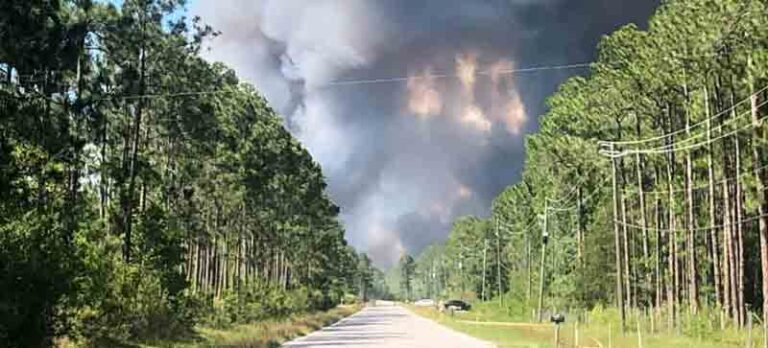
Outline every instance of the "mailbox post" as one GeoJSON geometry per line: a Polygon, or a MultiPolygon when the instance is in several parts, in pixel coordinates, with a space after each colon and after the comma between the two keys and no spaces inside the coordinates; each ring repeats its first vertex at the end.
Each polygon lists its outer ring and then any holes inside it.
{"type": "Polygon", "coordinates": [[[559,334],[560,324],[564,323],[565,321],[565,317],[564,315],[559,313],[555,313],[550,317],[550,321],[554,324],[555,334],[554,343],[554,347],[557,348],[559,347],[559,334]]]}

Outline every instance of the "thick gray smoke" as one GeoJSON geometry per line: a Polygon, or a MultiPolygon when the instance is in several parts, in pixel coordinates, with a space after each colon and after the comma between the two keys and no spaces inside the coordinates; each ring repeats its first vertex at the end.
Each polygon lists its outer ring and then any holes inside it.
{"type": "Polygon", "coordinates": [[[210,59],[226,62],[257,87],[286,119],[286,123],[320,163],[328,180],[331,196],[340,205],[350,244],[369,253],[378,265],[391,265],[403,251],[414,253],[447,234],[452,219],[463,214],[487,214],[492,198],[506,186],[518,180],[523,163],[523,135],[538,128],[536,117],[543,112],[543,100],[567,77],[584,71],[551,71],[510,76],[496,73],[510,68],[591,61],[599,36],[629,22],[643,23],[659,1],[604,0],[197,0],[191,11],[223,34],[211,43],[210,59]],[[337,85],[334,81],[387,78],[409,76],[408,82],[373,84],[337,85]],[[434,79],[426,77],[430,73],[458,74],[462,78],[434,79]]]}

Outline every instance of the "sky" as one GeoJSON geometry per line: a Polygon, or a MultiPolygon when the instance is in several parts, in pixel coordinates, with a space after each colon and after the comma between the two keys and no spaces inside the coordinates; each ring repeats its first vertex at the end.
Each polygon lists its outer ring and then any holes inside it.
{"type": "Polygon", "coordinates": [[[493,198],[507,186],[518,182],[524,163],[524,135],[538,129],[538,116],[546,111],[545,100],[567,77],[588,72],[584,69],[566,69],[510,74],[512,69],[591,62],[600,37],[630,22],[643,26],[659,2],[655,0],[195,0],[188,3],[190,15],[197,15],[222,34],[209,43],[206,59],[228,63],[244,80],[254,84],[284,119],[287,127],[306,147],[323,168],[330,197],[339,205],[348,240],[360,252],[367,252],[379,267],[391,267],[404,251],[415,255],[428,245],[445,239],[455,218],[470,214],[487,217],[493,198]]]}

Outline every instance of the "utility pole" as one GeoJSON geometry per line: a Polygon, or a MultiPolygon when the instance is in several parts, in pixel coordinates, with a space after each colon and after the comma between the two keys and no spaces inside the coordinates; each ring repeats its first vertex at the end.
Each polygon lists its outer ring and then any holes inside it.
{"type": "Polygon", "coordinates": [[[497,260],[497,273],[498,293],[500,301],[500,305],[502,308],[504,303],[503,299],[504,295],[503,296],[501,277],[501,269],[502,263],[501,265],[500,248],[500,243],[499,224],[498,219],[495,219],[495,232],[496,236],[497,260]]]}
{"type": "Polygon", "coordinates": [[[527,279],[526,305],[526,308],[530,303],[532,293],[532,280],[531,278],[532,272],[531,255],[532,251],[530,238],[527,232],[524,232],[525,243],[526,249],[526,257],[527,279]]]}
{"type": "Polygon", "coordinates": [[[545,205],[543,220],[542,241],[541,250],[540,269],[539,296],[538,301],[538,305],[537,318],[538,322],[542,322],[543,295],[544,293],[544,274],[545,264],[546,246],[548,242],[548,230],[547,221],[548,201],[545,205]]]}
{"type": "MultiPolygon", "coordinates": [[[[612,176],[613,198],[613,217],[615,249],[616,275],[616,291],[617,303],[620,310],[621,324],[622,331],[625,326],[625,312],[622,285],[621,249],[620,246],[621,240],[618,223],[618,201],[619,201],[617,189],[617,167],[616,158],[611,158],[612,166],[612,176]]],[[[615,154],[615,148],[612,143],[610,146],[610,152],[615,154]]]]}
{"type": "Polygon", "coordinates": [[[464,291],[464,285],[463,264],[463,244],[460,244],[461,249],[459,257],[459,266],[461,294],[461,298],[463,301],[464,291]]]}
{"type": "Polygon", "coordinates": [[[436,282],[435,267],[435,263],[434,256],[431,261],[431,273],[430,290],[430,294],[429,298],[433,299],[434,300],[437,296],[436,297],[437,289],[436,282]]]}
{"type": "Polygon", "coordinates": [[[577,250],[577,265],[581,268],[583,264],[584,242],[584,232],[582,224],[582,213],[583,209],[582,204],[582,189],[580,185],[577,189],[577,198],[576,221],[577,250]]]}
{"type": "Polygon", "coordinates": [[[483,258],[483,262],[482,289],[482,293],[481,297],[484,302],[486,299],[486,268],[487,260],[486,262],[487,252],[487,243],[488,241],[486,237],[484,240],[483,258]]]}

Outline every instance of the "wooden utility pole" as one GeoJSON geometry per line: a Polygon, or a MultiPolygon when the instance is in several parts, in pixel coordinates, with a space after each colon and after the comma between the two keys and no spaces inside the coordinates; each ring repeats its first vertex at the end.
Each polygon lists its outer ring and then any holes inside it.
{"type": "Polygon", "coordinates": [[[542,320],[543,297],[544,289],[544,276],[545,262],[546,248],[548,240],[547,221],[547,217],[548,203],[545,203],[544,215],[543,216],[542,243],[541,247],[540,270],[539,294],[538,303],[537,319],[540,323],[542,320]]]}
{"type": "Polygon", "coordinates": [[[501,277],[501,266],[502,268],[501,259],[500,239],[499,226],[498,219],[495,219],[495,225],[496,245],[497,253],[496,251],[497,261],[497,278],[498,294],[500,302],[500,306],[504,307],[503,306],[503,295],[501,277]]]}
{"type": "Polygon", "coordinates": [[[464,283],[463,262],[463,248],[464,248],[463,244],[460,244],[461,249],[459,254],[459,267],[461,294],[461,299],[463,299],[464,293],[464,283]]]}
{"type": "Polygon", "coordinates": [[[577,229],[576,233],[577,237],[577,264],[580,268],[583,264],[584,242],[583,212],[582,193],[582,189],[580,185],[577,189],[577,200],[576,221],[576,225],[577,229]]]}
{"type": "Polygon", "coordinates": [[[527,278],[526,306],[530,304],[530,300],[532,295],[532,270],[531,257],[532,251],[530,238],[526,232],[524,232],[525,241],[526,245],[526,256],[527,278]]]}
{"type": "MultiPolygon", "coordinates": [[[[612,165],[612,176],[613,198],[613,217],[615,249],[616,282],[616,292],[617,304],[620,310],[621,324],[623,330],[625,323],[625,310],[623,301],[622,280],[621,253],[621,236],[618,224],[618,203],[617,180],[617,169],[616,158],[611,159],[612,165]]],[[[612,143],[610,147],[610,152],[614,153],[615,149],[612,143]]]]}
{"type": "Polygon", "coordinates": [[[436,282],[435,261],[434,256],[431,261],[431,270],[430,291],[430,298],[434,300],[437,296],[438,291],[436,282]]]}
{"type": "Polygon", "coordinates": [[[484,239],[483,257],[482,286],[482,287],[481,297],[484,302],[486,299],[486,280],[487,250],[487,238],[484,239]]]}
{"type": "MultiPolygon", "coordinates": [[[[759,227],[762,283],[762,293],[763,301],[762,310],[764,327],[768,321],[768,215],[768,203],[765,196],[765,178],[758,166],[764,162],[764,155],[758,146],[753,144],[753,169],[756,181],[756,188],[758,199],[759,227]]],[[[758,106],[758,96],[754,91],[754,84],[750,75],[751,109],[751,118],[753,125],[753,136],[755,140],[765,140],[765,135],[761,125],[763,121],[759,115],[758,106]]],[[[751,67],[752,63],[751,58],[748,65],[751,67]]],[[[765,341],[765,346],[768,348],[768,341],[765,341]]]]}
{"type": "MultiPolygon", "coordinates": [[[[735,196],[736,222],[735,226],[736,236],[735,248],[737,259],[737,280],[738,322],[740,327],[745,326],[746,315],[744,297],[744,268],[745,264],[744,253],[743,222],[743,187],[739,175],[741,172],[741,150],[740,139],[734,136],[735,148],[735,156],[736,168],[735,177],[735,196]]],[[[731,113],[736,113],[734,108],[731,113]]]]}

